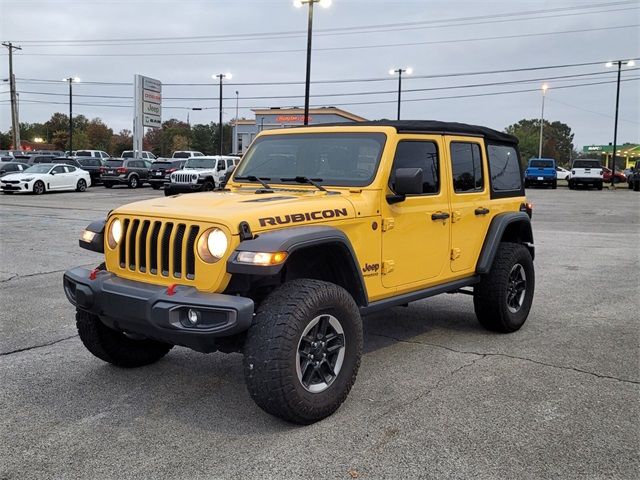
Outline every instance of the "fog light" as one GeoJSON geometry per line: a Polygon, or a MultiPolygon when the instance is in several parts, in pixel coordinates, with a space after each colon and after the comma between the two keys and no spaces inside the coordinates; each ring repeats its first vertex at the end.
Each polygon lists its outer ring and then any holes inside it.
{"type": "Polygon", "coordinates": [[[92,242],[96,235],[97,234],[88,230],[84,230],[81,237],[82,240],[88,243],[90,243],[92,242]]]}
{"type": "Polygon", "coordinates": [[[199,311],[193,309],[189,309],[187,313],[187,318],[190,324],[195,325],[200,321],[200,312],[197,312],[199,311]]]}
{"type": "Polygon", "coordinates": [[[273,253],[263,252],[247,252],[243,251],[238,253],[237,258],[237,262],[242,263],[251,264],[264,266],[281,264],[287,257],[287,252],[277,252],[273,253]]]}

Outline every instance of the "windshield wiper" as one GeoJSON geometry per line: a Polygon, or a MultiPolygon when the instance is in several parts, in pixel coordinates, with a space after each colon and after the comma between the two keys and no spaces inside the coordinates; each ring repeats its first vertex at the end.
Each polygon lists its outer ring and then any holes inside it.
{"type": "Polygon", "coordinates": [[[251,175],[247,175],[249,176],[238,176],[234,177],[234,179],[239,180],[247,180],[251,182],[257,182],[261,184],[264,188],[264,189],[272,191],[272,187],[263,180],[271,180],[271,178],[267,177],[259,177],[261,178],[251,175]]]}
{"type": "Polygon", "coordinates": [[[280,180],[284,182],[293,181],[300,183],[313,185],[315,187],[324,192],[328,192],[321,184],[316,183],[324,180],[320,178],[311,179],[305,176],[297,176],[293,178],[281,178],[280,180]]]}

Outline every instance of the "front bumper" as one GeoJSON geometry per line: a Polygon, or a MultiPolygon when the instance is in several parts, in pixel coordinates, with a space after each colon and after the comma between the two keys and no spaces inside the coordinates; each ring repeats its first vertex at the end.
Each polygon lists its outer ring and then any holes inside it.
{"type": "Polygon", "coordinates": [[[78,267],[65,272],[63,279],[65,293],[70,302],[78,308],[97,315],[106,325],[117,330],[140,335],[174,345],[180,345],[202,352],[211,352],[217,350],[216,339],[240,333],[248,329],[253,319],[254,303],[250,298],[214,293],[202,293],[191,287],[178,285],[172,293],[167,287],[123,279],[107,271],[99,271],[91,280],[91,270],[78,267]],[[195,325],[190,324],[186,313],[191,309],[200,313],[200,321],[195,325]]]}
{"type": "Polygon", "coordinates": [[[19,192],[31,192],[33,189],[33,184],[36,182],[34,181],[29,182],[11,183],[12,184],[0,182],[0,189],[4,191],[19,192]]]}

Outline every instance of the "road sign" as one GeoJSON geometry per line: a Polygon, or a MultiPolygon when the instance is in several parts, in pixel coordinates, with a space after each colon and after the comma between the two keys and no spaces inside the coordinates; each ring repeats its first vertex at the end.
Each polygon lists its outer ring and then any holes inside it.
{"type": "Polygon", "coordinates": [[[143,151],[143,140],[145,127],[156,128],[160,128],[162,124],[162,84],[159,80],[135,74],[134,79],[134,139],[133,150],[138,151],[143,151]]]}

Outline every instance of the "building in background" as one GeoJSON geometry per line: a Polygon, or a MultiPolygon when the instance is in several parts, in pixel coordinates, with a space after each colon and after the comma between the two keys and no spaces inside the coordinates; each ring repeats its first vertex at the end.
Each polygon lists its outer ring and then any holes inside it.
{"type": "MultiPolygon", "coordinates": [[[[243,154],[260,131],[267,129],[288,128],[302,126],[304,122],[304,108],[286,108],[274,107],[266,109],[253,109],[255,120],[241,119],[232,122],[234,134],[233,153],[238,154],[243,154]]],[[[309,113],[309,125],[315,125],[340,122],[361,122],[367,119],[335,107],[323,107],[321,108],[310,108],[309,113]]]]}
{"type": "MultiPolygon", "coordinates": [[[[637,144],[626,143],[622,145],[618,145],[616,167],[618,169],[630,168],[636,164],[636,161],[640,159],[640,145],[637,144]]],[[[592,158],[599,158],[604,166],[609,166],[609,165],[612,154],[613,147],[610,143],[609,145],[589,145],[583,147],[583,154],[587,154],[592,158]]]]}

